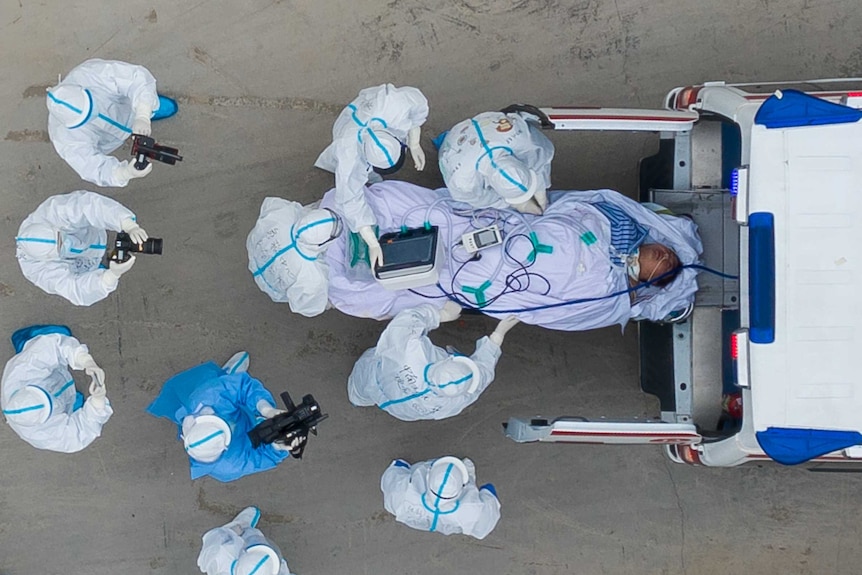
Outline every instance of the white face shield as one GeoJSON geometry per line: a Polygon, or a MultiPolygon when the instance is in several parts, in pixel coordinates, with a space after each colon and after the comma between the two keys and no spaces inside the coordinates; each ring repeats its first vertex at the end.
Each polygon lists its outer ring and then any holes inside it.
{"type": "Polygon", "coordinates": [[[428,383],[437,394],[450,397],[474,392],[480,384],[480,373],[475,363],[469,358],[465,356],[451,356],[432,364],[427,369],[426,378],[428,383]]]}
{"type": "Polygon", "coordinates": [[[488,157],[482,161],[482,168],[488,180],[490,187],[504,199],[507,203],[515,205],[524,203],[533,198],[541,184],[538,174],[524,165],[520,160],[510,155],[505,155],[498,158],[488,157]]]}
{"type": "Polygon", "coordinates": [[[61,258],[63,243],[63,234],[58,230],[46,224],[37,223],[24,226],[19,230],[19,234],[16,238],[16,243],[24,254],[28,257],[37,260],[47,260],[61,258]]]}
{"type": "Polygon", "coordinates": [[[222,419],[214,415],[188,416],[183,422],[183,439],[186,452],[195,460],[201,463],[211,463],[217,460],[229,447],[231,440],[231,430],[229,425],[222,419]]]}
{"type": "Polygon", "coordinates": [[[47,105],[50,115],[54,117],[69,129],[76,129],[87,123],[94,115],[94,101],[91,93],[83,87],[70,84],[64,84],[48,90],[47,95],[47,105]]]}
{"type": "Polygon", "coordinates": [[[341,235],[343,227],[341,218],[331,210],[327,208],[318,208],[310,211],[298,221],[294,229],[294,239],[300,252],[307,255],[314,256],[324,251],[325,247],[341,235]]]}
{"type": "Polygon", "coordinates": [[[51,396],[40,387],[29,385],[18,390],[12,395],[3,412],[9,422],[22,426],[33,426],[45,423],[52,414],[53,408],[51,396]]]}
{"type": "Polygon", "coordinates": [[[360,132],[360,139],[367,162],[373,166],[378,173],[386,174],[395,171],[403,165],[404,157],[404,144],[391,133],[383,129],[364,128],[360,132]]]}
{"type": "Polygon", "coordinates": [[[258,544],[247,547],[242,553],[232,568],[232,575],[276,575],[280,568],[280,559],[276,551],[267,545],[261,544],[258,544]]]}
{"type": "Polygon", "coordinates": [[[469,480],[469,473],[463,461],[455,457],[447,456],[434,461],[428,473],[428,491],[426,495],[426,503],[437,509],[444,509],[453,507],[462,493],[469,480]]]}

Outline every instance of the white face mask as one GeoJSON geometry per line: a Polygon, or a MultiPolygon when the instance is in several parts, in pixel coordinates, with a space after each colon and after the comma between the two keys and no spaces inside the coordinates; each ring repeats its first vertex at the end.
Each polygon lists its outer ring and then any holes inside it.
{"type": "Polygon", "coordinates": [[[636,249],[634,252],[626,257],[626,267],[629,278],[636,282],[639,281],[640,268],[639,257],[639,249],[636,249]]]}

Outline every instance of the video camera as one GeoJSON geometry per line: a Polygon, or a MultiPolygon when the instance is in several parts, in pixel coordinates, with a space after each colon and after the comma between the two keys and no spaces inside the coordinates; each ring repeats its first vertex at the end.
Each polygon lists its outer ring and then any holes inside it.
{"type": "Polygon", "coordinates": [[[305,395],[298,406],[294,404],[289,393],[285,391],[280,396],[286,407],[286,412],[265,420],[248,432],[248,436],[251,441],[252,446],[256,448],[262,444],[270,444],[277,441],[289,447],[291,456],[298,459],[302,457],[307,441],[309,432],[317,436],[316,426],[329,416],[322,413],[318,403],[311,394],[305,395]],[[290,447],[293,442],[299,438],[298,446],[290,447]]]}
{"type": "Polygon", "coordinates": [[[132,148],[131,153],[135,158],[134,167],[138,170],[142,170],[149,164],[149,160],[157,161],[171,165],[175,165],[177,161],[182,161],[183,157],[178,154],[178,149],[157,144],[153,138],[137,134],[132,134],[132,148]]]}
{"type": "Polygon", "coordinates": [[[128,261],[132,253],[138,253],[158,255],[162,255],[163,247],[163,238],[150,238],[141,244],[137,244],[132,241],[128,233],[123,232],[119,232],[116,237],[114,244],[114,248],[111,253],[110,260],[121,263],[128,261]]]}

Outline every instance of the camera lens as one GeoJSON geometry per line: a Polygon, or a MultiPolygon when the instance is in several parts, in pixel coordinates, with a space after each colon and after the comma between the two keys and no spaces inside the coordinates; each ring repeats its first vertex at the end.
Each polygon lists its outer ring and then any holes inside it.
{"type": "Polygon", "coordinates": [[[161,255],[163,248],[163,238],[149,238],[142,244],[141,248],[140,253],[147,254],[161,255]]]}

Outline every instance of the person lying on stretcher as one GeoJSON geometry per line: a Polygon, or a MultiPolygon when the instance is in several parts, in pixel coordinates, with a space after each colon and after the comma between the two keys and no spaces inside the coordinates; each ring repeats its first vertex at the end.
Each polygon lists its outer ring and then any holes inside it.
{"type": "Polygon", "coordinates": [[[550,193],[551,203],[542,216],[525,215],[508,210],[474,210],[451,199],[446,189],[431,190],[403,182],[387,181],[366,188],[366,198],[379,223],[378,234],[430,224],[438,227],[442,251],[437,284],[408,290],[388,291],[371,276],[370,269],[356,258],[356,247],[362,245],[341,229],[330,190],[318,206],[305,206],[275,198],[266,198],[259,221],[248,237],[249,268],[257,285],[275,301],[288,301],[293,311],[312,317],[332,306],[351,316],[387,319],[406,308],[425,302],[440,307],[449,299],[499,318],[514,314],[523,322],[571,332],[625,323],[631,319],[662,319],[691,305],[697,288],[695,269],[680,267],[698,262],[702,247],[693,222],[687,218],[658,214],[612,190],[550,193]],[[467,253],[459,243],[463,234],[496,222],[504,236],[502,244],[482,250],[477,257],[467,253]],[[314,298],[315,306],[297,305],[314,298]]]}

